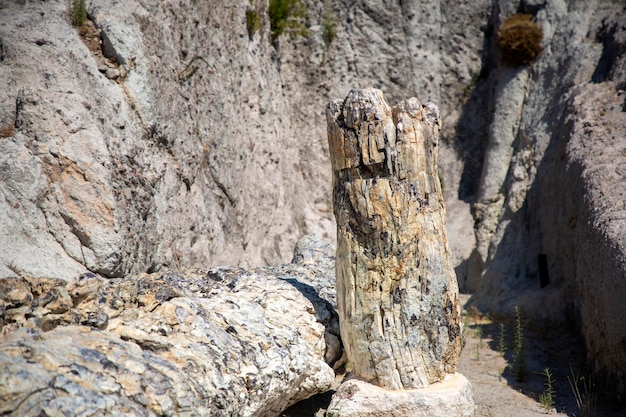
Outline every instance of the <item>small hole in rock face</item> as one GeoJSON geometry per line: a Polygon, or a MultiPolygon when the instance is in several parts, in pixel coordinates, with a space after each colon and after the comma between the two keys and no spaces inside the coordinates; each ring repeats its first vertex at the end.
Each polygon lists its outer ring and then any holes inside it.
{"type": "Polygon", "coordinates": [[[538,267],[539,271],[540,283],[541,288],[547,287],[550,283],[547,256],[546,254],[538,254],[538,267]]]}
{"type": "Polygon", "coordinates": [[[326,409],[329,405],[335,391],[331,390],[330,391],[315,395],[305,400],[299,402],[290,407],[281,414],[281,416],[288,417],[313,417],[316,415],[316,411],[322,409],[326,409]]]}

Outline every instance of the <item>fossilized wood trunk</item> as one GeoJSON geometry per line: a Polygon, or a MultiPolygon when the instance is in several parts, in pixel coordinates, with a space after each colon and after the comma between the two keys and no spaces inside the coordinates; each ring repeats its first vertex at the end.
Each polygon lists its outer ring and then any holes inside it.
{"type": "Polygon", "coordinates": [[[348,356],[349,365],[357,376],[383,387],[394,389],[420,388],[443,379],[446,373],[455,372],[461,347],[460,309],[456,279],[450,263],[445,228],[445,209],[437,172],[439,123],[438,108],[432,104],[423,105],[414,97],[391,108],[387,105],[380,90],[352,90],[344,101],[335,100],[327,106],[328,135],[333,172],[333,199],[338,233],[336,262],[337,298],[342,339],[348,356]]]}
{"type": "Polygon", "coordinates": [[[200,271],[154,273],[109,280],[88,273],[69,283],[62,279],[42,278],[0,278],[0,416],[147,416],[275,417],[293,403],[330,389],[335,375],[330,365],[342,354],[336,336],[334,310],[330,303],[319,296],[317,288],[327,288],[332,281],[332,251],[328,252],[324,243],[308,238],[300,240],[292,264],[246,270],[226,267],[200,271]]]}

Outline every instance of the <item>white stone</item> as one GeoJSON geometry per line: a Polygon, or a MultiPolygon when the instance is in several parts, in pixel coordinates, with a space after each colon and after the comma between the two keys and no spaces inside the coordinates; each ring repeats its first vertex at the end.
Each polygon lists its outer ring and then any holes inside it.
{"type": "Polygon", "coordinates": [[[472,388],[468,379],[459,373],[449,374],[442,382],[432,384],[425,388],[408,390],[388,390],[360,380],[352,379],[343,382],[333,397],[326,414],[344,417],[467,417],[474,416],[475,406],[472,388]]]}

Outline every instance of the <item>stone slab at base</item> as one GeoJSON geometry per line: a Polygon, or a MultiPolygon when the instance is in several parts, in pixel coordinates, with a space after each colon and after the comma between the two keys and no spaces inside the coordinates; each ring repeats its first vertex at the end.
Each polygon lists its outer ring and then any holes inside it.
{"type": "Polygon", "coordinates": [[[446,376],[445,380],[422,389],[402,390],[388,390],[357,379],[350,379],[343,382],[333,396],[326,415],[336,417],[470,417],[474,415],[475,405],[473,393],[470,382],[462,374],[457,373],[446,376]]]}

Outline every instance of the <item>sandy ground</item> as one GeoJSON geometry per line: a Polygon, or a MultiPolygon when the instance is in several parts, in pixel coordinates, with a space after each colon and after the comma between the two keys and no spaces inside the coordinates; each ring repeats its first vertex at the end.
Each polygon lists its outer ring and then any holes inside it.
{"type": "MultiPolygon", "coordinates": [[[[475,417],[532,417],[543,416],[566,417],[626,417],[626,410],[613,408],[603,399],[599,397],[598,390],[587,390],[585,386],[593,385],[588,375],[582,368],[584,361],[584,348],[581,340],[573,336],[562,326],[541,325],[528,322],[521,317],[523,340],[521,354],[526,365],[525,379],[518,382],[517,373],[513,368],[513,345],[517,324],[515,318],[500,318],[488,317],[470,309],[464,311],[465,343],[457,370],[469,379],[473,387],[476,405],[475,417]],[[549,368],[553,378],[553,407],[544,407],[539,398],[546,390],[546,378],[543,373],[545,368],[549,368]],[[570,380],[577,381],[581,406],[577,402],[570,380]],[[583,415],[581,408],[586,408],[583,415]]],[[[281,417],[322,417],[332,395],[330,391],[299,403],[283,413],[281,417]]],[[[465,303],[470,296],[462,295],[462,299],[465,303]]]]}
{"type": "MultiPolygon", "coordinates": [[[[498,318],[482,315],[471,309],[464,311],[465,345],[459,362],[458,371],[468,377],[473,387],[477,407],[475,417],[532,417],[546,415],[558,417],[626,417],[626,409],[617,407],[602,396],[602,390],[584,369],[585,358],[584,341],[564,326],[547,323],[532,323],[520,318],[523,340],[521,355],[526,365],[525,379],[519,382],[514,366],[514,339],[518,325],[515,318],[498,318]],[[553,407],[542,406],[541,397],[546,391],[547,378],[544,373],[547,367],[552,375],[553,397],[553,407]]],[[[462,295],[465,302],[470,296],[462,295]]]]}
{"type": "Polygon", "coordinates": [[[520,357],[524,358],[526,369],[524,381],[518,381],[517,372],[513,369],[514,339],[518,323],[513,319],[491,319],[471,310],[464,312],[465,336],[465,344],[459,364],[458,371],[468,377],[473,387],[477,407],[475,417],[494,417],[505,416],[528,417],[550,414],[554,416],[572,416],[580,414],[568,380],[572,372],[568,367],[571,363],[576,376],[581,362],[582,348],[579,342],[566,334],[560,334],[561,341],[567,348],[555,346],[560,340],[551,340],[551,331],[532,327],[521,318],[522,349],[520,357]],[[554,396],[553,407],[543,406],[540,401],[541,394],[545,392],[547,380],[543,373],[546,366],[553,375],[554,396]],[[553,350],[559,354],[552,355],[553,350]]]}

